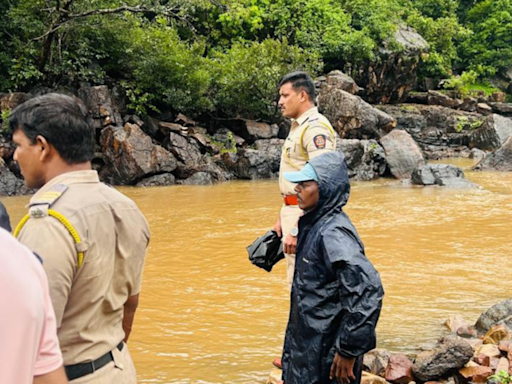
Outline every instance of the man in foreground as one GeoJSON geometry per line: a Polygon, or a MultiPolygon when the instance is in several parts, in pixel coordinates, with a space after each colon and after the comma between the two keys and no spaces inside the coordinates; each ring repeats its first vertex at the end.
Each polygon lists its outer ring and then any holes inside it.
{"type": "Polygon", "coordinates": [[[313,159],[298,172],[288,172],[283,175],[289,181],[295,183],[299,207],[306,213],[300,218],[295,275],[292,287],[290,316],[286,333],[283,357],[283,379],[285,384],[359,383],[361,379],[363,354],[376,346],[375,328],[379,317],[384,293],[379,275],[365,255],[364,248],[355,228],[343,210],[349,196],[350,188],[346,165],[342,153],[332,152],[313,159]]]}
{"type": "Polygon", "coordinates": [[[60,345],[68,378],[72,383],[136,383],[136,374],[126,343],[130,333],[139,297],[145,254],[149,238],[149,230],[145,219],[133,201],[99,181],[97,172],[91,169],[95,138],[88,111],[78,99],[60,94],[48,94],[27,101],[13,111],[9,122],[16,148],[13,159],[18,162],[27,187],[40,189],[30,200],[29,213],[14,231],[19,240],[43,259],[50,286],[50,294],[55,311],[60,345]]]}
{"type": "Polygon", "coordinates": [[[31,384],[64,384],[68,383],[62,366],[63,362],[56,331],[55,317],[49,294],[47,278],[39,260],[25,247],[20,244],[8,233],[0,228],[0,307],[2,311],[0,318],[0,383],[31,384]]]}

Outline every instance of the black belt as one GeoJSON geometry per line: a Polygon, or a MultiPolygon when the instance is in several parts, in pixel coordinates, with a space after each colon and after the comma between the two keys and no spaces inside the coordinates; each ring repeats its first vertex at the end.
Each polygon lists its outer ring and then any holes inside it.
{"type": "MultiPolygon", "coordinates": [[[[66,375],[69,381],[82,377],[95,372],[110,362],[114,360],[111,350],[105,354],[97,359],[91,362],[81,363],[70,365],[65,366],[66,375]]],[[[117,345],[117,349],[120,351],[122,350],[124,345],[123,340],[117,345]]]]}

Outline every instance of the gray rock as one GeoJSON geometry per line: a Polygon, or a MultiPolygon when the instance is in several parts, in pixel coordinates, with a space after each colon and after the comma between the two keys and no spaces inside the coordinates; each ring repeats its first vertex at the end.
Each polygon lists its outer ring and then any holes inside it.
{"type": "Polygon", "coordinates": [[[476,170],[484,170],[507,171],[512,171],[512,135],[501,147],[494,152],[488,155],[473,168],[476,170]]]}
{"type": "Polygon", "coordinates": [[[494,150],[500,148],[512,134],[512,119],[507,118],[497,114],[493,114],[486,117],[486,118],[482,124],[471,136],[469,146],[471,148],[477,148],[483,150],[494,150]]]}
{"type": "Polygon", "coordinates": [[[255,142],[255,148],[241,148],[236,155],[224,153],[222,159],[227,170],[233,173],[237,178],[246,179],[255,179],[276,177],[278,175],[282,146],[285,140],[277,139],[272,139],[268,140],[259,140],[255,142]]]}
{"type": "Polygon", "coordinates": [[[197,172],[190,177],[182,181],[181,183],[185,185],[211,185],[215,182],[214,181],[210,173],[204,172],[197,172]]]}
{"type": "Polygon", "coordinates": [[[176,184],[176,180],[174,175],[170,173],[166,173],[162,174],[156,175],[143,179],[136,184],[137,187],[166,186],[176,184]]]}
{"type": "Polygon", "coordinates": [[[386,134],[396,126],[396,121],[393,117],[382,111],[370,105],[359,97],[324,83],[321,89],[318,98],[319,110],[326,116],[340,136],[342,138],[351,139],[378,139],[386,134]]]}
{"type": "Polygon", "coordinates": [[[170,172],[176,169],[177,163],[173,155],[159,145],[153,144],[151,138],[142,131],[137,125],[128,123],[123,127],[110,126],[103,129],[101,133],[100,142],[106,165],[102,170],[102,174],[103,178],[115,184],[132,184],[143,178],[155,174],[170,172]]]}
{"type": "Polygon", "coordinates": [[[381,138],[380,143],[384,149],[388,166],[393,176],[400,179],[410,178],[413,171],[417,168],[425,164],[425,161],[421,149],[411,136],[407,132],[400,130],[393,130],[391,133],[381,138]]]}
{"type": "Polygon", "coordinates": [[[465,340],[457,338],[445,338],[439,347],[431,351],[420,352],[416,357],[415,361],[412,368],[414,376],[423,382],[439,379],[450,374],[455,370],[463,367],[471,358],[474,352],[470,344],[465,340]]]}
{"type": "Polygon", "coordinates": [[[342,139],[337,141],[337,150],[344,154],[347,165],[349,177],[355,180],[359,180],[366,181],[375,179],[383,175],[386,169],[386,160],[384,150],[375,140],[342,139]]]}
{"type": "Polygon", "coordinates": [[[5,165],[4,161],[0,157],[0,196],[23,195],[34,193],[35,191],[26,187],[23,180],[16,177],[5,165]]]}
{"type": "Polygon", "coordinates": [[[482,159],[486,157],[487,155],[487,153],[477,148],[473,148],[470,153],[469,158],[474,159],[482,159]]]}
{"type": "Polygon", "coordinates": [[[433,185],[444,186],[456,188],[478,188],[478,186],[465,178],[462,169],[453,165],[445,164],[426,164],[414,170],[411,177],[412,183],[418,185],[426,185],[424,186],[433,185]]]}
{"type": "Polygon", "coordinates": [[[481,314],[474,327],[481,333],[485,333],[491,329],[495,325],[499,324],[503,324],[512,329],[512,299],[508,299],[497,304],[491,307],[481,314]]]}

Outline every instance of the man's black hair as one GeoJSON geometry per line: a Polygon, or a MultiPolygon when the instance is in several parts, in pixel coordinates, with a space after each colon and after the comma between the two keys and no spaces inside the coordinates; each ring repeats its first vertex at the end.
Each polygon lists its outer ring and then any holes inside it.
{"type": "Polygon", "coordinates": [[[315,96],[315,86],[313,80],[309,74],[301,71],[296,71],[298,72],[293,72],[286,75],[280,80],[279,84],[279,88],[285,84],[290,83],[295,91],[305,91],[308,95],[311,101],[314,102],[315,96]]]}
{"type": "Polygon", "coordinates": [[[39,134],[55,147],[62,159],[69,164],[77,164],[89,161],[93,158],[95,141],[94,127],[86,107],[78,98],[56,93],[52,93],[30,99],[13,110],[9,119],[9,129],[13,133],[20,128],[34,145],[39,134]]]}

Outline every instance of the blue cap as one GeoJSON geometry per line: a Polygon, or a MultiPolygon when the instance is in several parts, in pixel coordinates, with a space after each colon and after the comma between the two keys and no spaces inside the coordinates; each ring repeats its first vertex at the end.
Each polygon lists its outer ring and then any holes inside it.
{"type": "Polygon", "coordinates": [[[298,172],[284,172],[283,175],[285,179],[293,183],[296,183],[313,180],[314,181],[319,182],[317,174],[313,167],[308,163],[298,172]]]}

